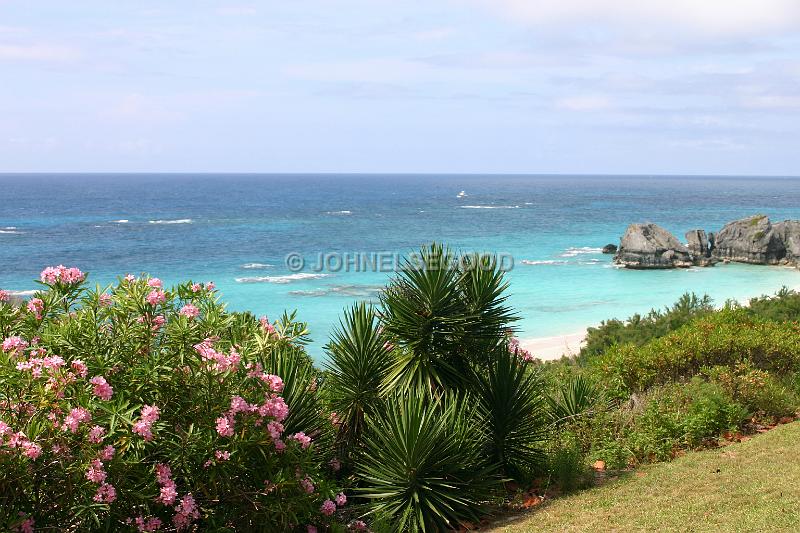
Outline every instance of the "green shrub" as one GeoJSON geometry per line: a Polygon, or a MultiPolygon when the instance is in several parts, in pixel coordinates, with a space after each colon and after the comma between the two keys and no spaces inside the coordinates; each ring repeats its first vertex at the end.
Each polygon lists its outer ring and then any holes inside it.
{"type": "Polygon", "coordinates": [[[734,431],[744,422],[748,415],[747,410],[733,399],[720,385],[707,382],[697,377],[687,383],[674,383],[653,389],[641,400],[644,404],[640,413],[636,414],[625,436],[625,440],[635,459],[641,462],[670,459],[678,449],[685,447],[696,447],[709,440],[714,440],[726,432],[734,431]]]}
{"type": "Polygon", "coordinates": [[[712,300],[706,295],[699,297],[692,293],[685,293],[673,306],[660,310],[654,309],[644,316],[637,314],[632,316],[625,321],[614,319],[603,321],[600,326],[588,328],[585,343],[580,352],[581,359],[585,360],[602,353],[612,346],[631,343],[636,346],[640,346],[656,338],[661,337],[699,317],[707,315],[714,311],[712,300]]]}
{"type": "Polygon", "coordinates": [[[781,374],[800,368],[800,326],[795,323],[776,323],[751,316],[743,309],[726,309],[697,320],[667,335],[640,347],[629,344],[614,347],[592,361],[593,368],[609,383],[619,385],[618,394],[644,390],[655,384],[678,380],[698,373],[703,367],[723,365],[731,366],[745,360],[756,368],[773,371],[781,374]]]}
{"type": "Polygon", "coordinates": [[[769,372],[754,368],[747,362],[741,362],[732,367],[715,367],[704,372],[710,379],[719,384],[734,398],[748,409],[756,418],[766,422],[771,422],[782,417],[793,416],[800,406],[800,400],[795,392],[778,380],[769,372]]]}
{"type": "Polygon", "coordinates": [[[581,448],[578,438],[572,432],[566,431],[560,434],[551,444],[549,452],[549,461],[548,472],[551,483],[555,485],[563,492],[569,492],[590,486],[592,481],[585,454],[581,448]]]}
{"type": "Polygon", "coordinates": [[[301,345],[306,327],[286,317],[274,325],[251,315],[226,312],[211,286],[188,283],[166,290],[157,279],[127,277],[106,291],[85,289],[81,271],[56,266],[42,272],[43,288],[23,307],[0,301],[0,330],[4,338],[0,359],[0,529],[8,531],[24,520],[42,530],[77,531],[123,531],[159,523],[180,530],[289,530],[300,525],[332,523],[320,507],[339,492],[324,477],[326,427],[314,391],[318,380],[301,345]]]}

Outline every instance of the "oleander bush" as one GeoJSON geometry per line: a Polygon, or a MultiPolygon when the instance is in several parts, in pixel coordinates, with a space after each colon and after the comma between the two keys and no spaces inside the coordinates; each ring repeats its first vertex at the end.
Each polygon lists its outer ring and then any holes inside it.
{"type": "Polygon", "coordinates": [[[303,348],[305,326],[286,315],[275,323],[246,314],[228,312],[218,300],[212,284],[185,283],[167,290],[157,278],[127,276],[108,289],[88,288],[82,271],[58,266],[41,272],[42,288],[24,305],[13,304],[0,292],[0,488],[0,530],[87,531],[281,531],[335,528],[335,512],[347,499],[329,479],[332,430],[317,397],[318,376],[303,348]]]}

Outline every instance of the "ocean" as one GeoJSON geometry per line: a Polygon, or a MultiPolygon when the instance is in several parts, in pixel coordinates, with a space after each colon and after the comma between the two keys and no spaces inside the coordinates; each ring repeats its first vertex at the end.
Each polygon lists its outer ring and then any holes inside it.
{"type": "Polygon", "coordinates": [[[716,231],[729,221],[761,212],[774,221],[800,217],[800,179],[767,177],[440,175],[305,175],[151,174],[133,175],[95,174],[14,175],[0,175],[0,288],[22,293],[38,288],[33,281],[44,266],[63,263],[90,272],[90,282],[105,285],[126,274],[146,272],[169,283],[185,280],[214,281],[229,307],[275,318],[285,310],[298,309],[298,319],[308,322],[313,340],[309,350],[318,359],[325,357],[322,348],[343,310],[356,300],[374,300],[391,272],[336,269],[338,258],[382,258],[412,252],[425,242],[440,241],[464,251],[496,252],[512,259],[510,301],[520,315],[519,336],[525,338],[573,334],[612,316],[621,318],[673,303],[684,291],[709,294],[719,305],[729,298],[742,299],[800,285],[800,271],[793,268],[733,264],[677,270],[637,271],[616,268],[600,250],[606,243],[617,243],[629,222],[652,221],[682,237],[687,230],[697,228],[716,231]],[[298,271],[284,264],[287,255],[303,258],[306,267],[298,271]],[[320,254],[327,254],[330,269],[314,270],[320,254]]]}

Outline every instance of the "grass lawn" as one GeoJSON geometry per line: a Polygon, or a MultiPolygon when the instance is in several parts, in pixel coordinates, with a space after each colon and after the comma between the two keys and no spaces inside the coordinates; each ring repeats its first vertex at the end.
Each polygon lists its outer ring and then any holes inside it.
{"type": "Polygon", "coordinates": [[[781,426],[746,441],[718,449],[690,453],[671,462],[647,466],[616,481],[570,496],[556,499],[490,531],[497,532],[577,531],[800,531],[800,421],[781,426]]]}

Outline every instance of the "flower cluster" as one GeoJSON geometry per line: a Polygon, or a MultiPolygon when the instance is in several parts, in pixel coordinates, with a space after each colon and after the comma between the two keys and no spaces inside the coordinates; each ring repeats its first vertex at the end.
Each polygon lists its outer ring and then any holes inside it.
{"type": "Polygon", "coordinates": [[[29,300],[26,306],[29,311],[34,314],[37,320],[42,320],[43,316],[44,307],[44,303],[41,299],[37,298],[33,298],[29,300]]]}
{"type": "Polygon", "coordinates": [[[22,432],[13,432],[9,426],[0,419],[0,446],[6,446],[11,449],[19,449],[27,458],[35,460],[40,456],[42,449],[40,445],[33,442],[22,432]],[[4,440],[8,435],[8,441],[4,440]]]}
{"type": "Polygon", "coordinates": [[[63,265],[59,265],[55,267],[48,267],[43,270],[40,275],[41,282],[51,285],[59,284],[66,285],[74,285],[80,283],[85,279],[85,275],[82,271],[75,267],[68,268],[63,265]]]}
{"type": "Polygon", "coordinates": [[[151,427],[159,418],[160,414],[160,409],[156,406],[144,405],[141,410],[141,414],[139,420],[133,424],[133,432],[143,437],[145,441],[151,441],[153,438],[151,427]]]}
{"type": "Polygon", "coordinates": [[[191,304],[186,304],[180,309],[179,314],[187,317],[191,319],[196,318],[200,313],[199,309],[195,306],[191,304]]]}
{"type": "Polygon", "coordinates": [[[219,372],[235,371],[240,363],[241,357],[235,349],[231,348],[229,354],[222,353],[215,350],[213,344],[213,339],[207,338],[201,343],[194,346],[194,348],[204,361],[208,362],[212,370],[219,372]]]}
{"type": "Polygon", "coordinates": [[[109,385],[104,377],[100,376],[96,376],[91,378],[90,382],[93,386],[93,394],[103,400],[110,400],[113,394],[113,388],[109,385]]]}
{"type": "Polygon", "coordinates": [[[8,291],[0,289],[0,303],[4,302],[8,302],[10,299],[10,294],[8,291]]]}
{"type": "Polygon", "coordinates": [[[521,347],[519,339],[515,337],[511,337],[509,341],[508,347],[510,352],[517,355],[523,362],[531,362],[535,360],[535,357],[531,353],[531,352],[521,347]]]}

